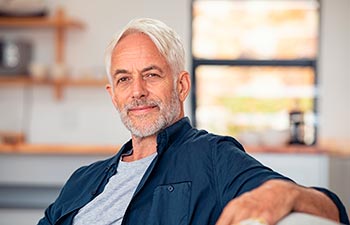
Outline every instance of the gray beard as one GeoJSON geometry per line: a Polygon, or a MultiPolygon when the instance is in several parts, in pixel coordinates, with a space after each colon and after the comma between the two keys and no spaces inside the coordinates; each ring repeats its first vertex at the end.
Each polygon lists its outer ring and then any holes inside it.
{"type": "MultiPolygon", "coordinates": [[[[131,133],[132,135],[137,137],[142,138],[154,135],[158,133],[162,130],[174,123],[180,114],[180,103],[177,91],[173,90],[171,98],[169,102],[164,103],[160,101],[137,100],[134,102],[125,106],[124,109],[120,110],[118,109],[122,121],[126,127],[131,133]],[[139,105],[158,105],[160,112],[160,116],[151,125],[147,126],[135,126],[132,121],[127,115],[128,109],[133,106],[137,106],[139,105]]],[[[139,117],[139,124],[142,124],[142,120],[147,120],[147,115],[143,115],[145,116],[139,117]]]]}

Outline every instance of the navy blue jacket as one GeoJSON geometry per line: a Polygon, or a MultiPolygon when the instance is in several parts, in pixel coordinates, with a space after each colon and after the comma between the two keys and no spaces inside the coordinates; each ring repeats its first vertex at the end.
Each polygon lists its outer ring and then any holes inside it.
{"type": "MultiPolygon", "coordinates": [[[[124,216],[122,224],[137,225],[198,225],[215,224],[225,205],[234,198],[257,187],[269,179],[288,179],[266,167],[245,153],[243,147],[234,138],[215,135],[192,128],[188,118],[184,118],[178,122],[162,131],[157,138],[157,155],[149,167],[137,188],[124,216]]],[[[71,224],[79,209],[89,202],[102,192],[110,177],[116,173],[117,164],[121,154],[133,148],[130,140],[114,157],[81,168],[74,172],[63,188],[56,201],[46,209],[44,218],[39,221],[39,225],[56,224],[71,224]]],[[[347,218],[345,208],[336,196],[325,189],[320,190],[329,195],[337,205],[345,223],[347,218]]]]}

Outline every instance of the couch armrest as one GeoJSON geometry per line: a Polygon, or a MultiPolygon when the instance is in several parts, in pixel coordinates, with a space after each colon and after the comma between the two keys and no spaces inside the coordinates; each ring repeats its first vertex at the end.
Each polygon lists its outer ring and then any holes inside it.
{"type": "Polygon", "coordinates": [[[341,224],[327,219],[312,215],[304,213],[299,213],[295,212],[288,215],[276,224],[279,225],[339,225],[341,224]]]}

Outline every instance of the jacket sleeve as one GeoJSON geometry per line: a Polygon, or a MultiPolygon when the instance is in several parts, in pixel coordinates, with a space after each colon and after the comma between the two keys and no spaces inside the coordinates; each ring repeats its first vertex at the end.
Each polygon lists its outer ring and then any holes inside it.
{"type": "Polygon", "coordinates": [[[312,187],[315,189],[319,191],[320,191],[325,194],[334,202],[338,209],[339,213],[340,222],[343,224],[349,225],[349,219],[346,210],[345,206],[343,204],[336,194],[332,192],[327,189],[318,187],[312,187]]]}
{"type": "Polygon", "coordinates": [[[51,220],[51,212],[50,214],[51,210],[51,205],[45,210],[45,214],[43,218],[39,220],[38,224],[36,225],[52,225],[54,224],[50,222],[51,220]]]}
{"type": "MultiPolygon", "coordinates": [[[[216,168],[218,180],[218,186],[221,193],[219,193],[222,198],[223,207],[231,200],[236,197],[259,186],[266,181],[270,179],[283,179],[291,181],[293,180],[278,173],[263,165],[252,157],[245,153],[241,145],[237,141],[226,138],[226,140],[221,140],[216,144],[217,148],[214,154],[216,168]]],[[[340,199],[332,192],[324,188],[314,187],[315,189],[324,193],[334,202],[338,209],[339,213],[340,222],[349,225],[349,219],[346,210],[340,199]]]]}
{"type": "Polygon", "coordinates": [[[290,179],[276,172],[265,166],[255,159],[246,153],[245,154],[243,147],[234,139],[229,137],[225,137],[214,142],[212,147],[213,151],[213,157],[215,168],[217,183],[219,193],[218,194],[221,198],[221,203],[222,207],[226,205],[232,199],[239,196],[244,193],[252,190],[258,187],[265,182],[271,179],[279,179],[290,180],[290,179]]]}

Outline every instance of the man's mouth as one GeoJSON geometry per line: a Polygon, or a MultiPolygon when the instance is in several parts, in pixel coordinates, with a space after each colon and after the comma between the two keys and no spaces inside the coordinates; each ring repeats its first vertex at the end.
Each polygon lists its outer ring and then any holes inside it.
{"type": "Polygon", "coordinates": [[[157,109],[157,105],[149,105],[145,106],[138,106],[129,108],[128,111],[132,113],[133,114],[144,114],[149,112],[155,109],[156,107],[157,109]]]}

